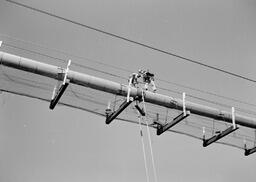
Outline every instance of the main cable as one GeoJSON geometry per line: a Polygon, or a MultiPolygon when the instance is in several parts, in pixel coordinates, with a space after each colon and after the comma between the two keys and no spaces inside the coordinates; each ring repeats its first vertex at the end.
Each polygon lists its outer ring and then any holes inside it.
{"type": "Polygon", "coordinates": [[[151,45],[148,45],[144,43],[130,39],[126,37],[122,36],[112,33],[108,32],[104,30],[87,25],[58,15],[27,5],[22,3],[10,0],[4,0],[7,2],[26,8],[43,14],[62,20],[79,26],[98,32],[109,36],[112,37],[128,42],[147,48],[164,54],[175,57],[188,62],[192,63],[211,69],[239,78],[245,80],[255,83],[256,83],[256,80],[249,78],[233,72],[225,70],[224,69],[209,65],[201,62],[201,59],[200,61],[185,57],[186,56],[179,55],[175,53],[155,47],[151,45]]]}
{"type": "MultiPolygon", "coordinates": [[[[49,46],[44,46],[31,42],[16,38],[10,37],[9,35],[1,34],[0,35],[1,36],[2,36],[18,41],[22,42],[26,44],[30,44],[38,47],[52,51],[57,52],[70,57],[74,57],[82,60],[86,60],[90,62],[94,62],[98,64],[119,70],[121,70],[127,73],[129,73],[133,72],[133,71],[120,67],[109,64],[104,63],[100,61],[82,56],[80,56],[73,54],[69,53],[56,49],[47,47],[49,46]]],[[[178,83],[165,80],[160,78],[156,78],[156,80],[172,85],[188,89],[205,94],[217,97],[228,100],[247,105],[251,106],[256,107],[256,104],[255,104],[240,100],[225,96],[221,95],[208,91],[203,90],[201,89],[195,88],[178,83]]],[[[4,45],[11,47],[22,50],[37,54],[58,60],[67,62],[66,61],[66,60],[47,55],[26,49],[22,48],[3,42],[4,45]]],[[[180,94],[182,92],[177,92],[169,89],[161,88],[163,87],[158,87],[159,89],[167,91],[170,91],[174,93],[180,94]]],[[[87,68],[89,67],[82,64],[78,64],[77,62],[77,66],[78,66],[92,70],[94,69],[92,68],[87,68]]],[[[114,73],[104,73],[115,77],[119,76],[112,74],[114,73]]],[[[126,77],[119,77],[126,80],[126,77]]],[[[102,71],[99,72],[103,73],[102,71]]],[[[212,103],[211,100],[210,103],[212,103]]],[[[98,70],[93,70],[96,71],[98,70]]]]}
{"type": "MultiPolygon", "coordinates": [[[[3,42],[2,44],[8,47],[14,48],[17,49],[35,54],[45,57],[52,59],[57,60],[63,63],[67,62],[66,61],[65,59],[59,58],[55,56],[51,56],[47,54],[42,53],[23,48],[7,43],[3,42]]],[[[102,73],[108,75],[119,78],[127,80],[126,79],[126,78],[115,74],[100,70],[92,67],[86,66],[85,65],[74,62],[72,64],[82,68],[91,70],[93,71],[102,73]]]]}
{"type": "MultiPolygon", "coordinates": [[[[36,51],[31,50],[14,45],[9,43],[3,42],[2,44],[8,47],[21,50],[27,52],[37,55],[52,59],[65,63],[66,61],[65,59],[54,56],[53,56],[36,51]]],[[[218,97],[237,102],[243,104],[249,105],[255,107],[256,105],[251,103],[247,103],[247,102],[231,98],[212,93],[208,93],[208,91],[204,91],[199,89],[188,87],[180,84],[167,81],[161,79],[157,79],[157,80],[168,83],[178,86],[188,88],[199,92],[204,93],[218,97]]],[[[118,78],[123,80],[127,80],[127,78],[123,76],[107,72],[100,69],[98,69],[78,63],[73,61],[73,65],[86,69],[100,73],[118,78]]],[[[232,107],[231,106],[214,101],[200,97],[189,94],[186,95],[190,97],[201,101],[202,101],[213,104],[228,108],[232,107]]],[[[166,91],[177,94],[181,94],[183,93],[179,91],[158,86],[158,89],[161,90],[166,91]]],[[[248,114],[256,115],[256,112],[249,110],[244,109],[237,107],[236,108],[237,110],[248,114]]],[[[87,60],[89,59],[85,57],[82,57],[74,55],[74,57],[79,57],[87,60]]],[[[44,48],[44,46],[41,46],[37,44],[34,45],[44,48]]],[[[65,54],[65,52],[59,51],[63,54],[65,54]]],[[[16,40],[23,41],[23,40],[16,39],[16,40]]],[[[105,66],[109,64],[107,64],[103,63],[105,66]]],[[[33,45],[34,43],[28,42],[33,45]]],[[[94,60],[90,59],[88,60],[93,61],[94,60]]],[[[112,66],[113,65],[109,65],[111,68],[112,66]]],[[[96,63],[98,63],[97,60],[96,63]]]]}

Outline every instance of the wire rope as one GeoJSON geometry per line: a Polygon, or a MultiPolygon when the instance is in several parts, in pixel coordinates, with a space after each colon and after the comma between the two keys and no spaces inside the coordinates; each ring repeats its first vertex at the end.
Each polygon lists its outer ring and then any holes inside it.
{"type": "Polygon", "coordinates": [[[4,0],[7,2],[14,4],[18,6],[38,12],[60,20],[68,22],[75,25],[83,27],[87,29],[92,30],[105,35],[119,39],[127,42],[141,46],[151,50],[155,51],[171,56],[175,57],[181,60],[195,64],[203,67],[217,71],[235,77],[251,82],[256,83],[256,80],[239,74],[216,67],[202,62],[202,60],[195,60],[172,52],[155,47],[153,45],[149,45],[135,40],[130,39],[126,37],[116,34],[97,28],[79,22],[74,20],[69,19],[59,15],[37,8],[18,2],[11,0],[4,0]]]}
{"type": "Polygon", "coordinates": [[[145,170],[147,182],[149,182],[149,174],[147,162],[146,156],[145,145],[144,141],[142,128],[141,119],[140,113],[138,111],[138,118],[139,124],[138,122],[139,126],[139,127],[141,139],[143,154],[144,162],[145,170]]]}
{"type": "MultiPolygon", "coordinates": [[[[147,132],[149,143],[150,148],[151,158],[153,169],[155,182],[159,181],[157,179],[157,175],[155,163],[153,150],[151,137],[150,133],[149,126],[147,119],[145,119],[146,124],[147,132]]],[[[144,95],[143,88],[142,90],[142,96],[143,108],[146,115],[147,113],[145,104],[144,95]]]]}

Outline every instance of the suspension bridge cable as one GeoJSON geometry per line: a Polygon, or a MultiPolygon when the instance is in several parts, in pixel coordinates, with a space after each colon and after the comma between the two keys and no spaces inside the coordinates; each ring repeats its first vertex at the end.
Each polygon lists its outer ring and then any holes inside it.
{"type": "Polygon", "coordinates": [[[121,40],[147,48],[151,50],[155,51],[171,56],[178,58],[187,62],[193,63],[199,65],[203,67],[217,71],[248,81],[255,83],[256,83],[256,80],[251,78],[246,77],[242,75],[213,66],[206,64],[201,61],[192,59],[172,52],[155,47],[151,45],[148,45],[144,43],[130,39],[126,37],[117,34],[111,33],[101,29],[97,28],[81,23],[80,22],[69,19],[44,10],[37,8],[18,2],[11,0],[5,0],[5,1],[19,6],[22,7],[47,15],[70,23],[98,32],[121,40]]]}
{"type": "MultiPolygon", "coordinates": [[[[225,104],[215,101],[208,99],[207,99],[200,97],[189,94],[185,94],[188,96],[191,98],[192,98],[202,101],[216,105],[228,108],[230,108],[233,106],[225,104]]],[[[253,110],[244,109],[239,107],[235,107],[237,111],[243,112],[244,113],[251,114],[256,116],[256,112],[252,111],[253,110]]],[[[162,90],[170,92],[181,95],[183,92],[178,91],[174,90],[161,87],[157,87],[161,90],[162,90]]]]}
{"type": "Polygon", "coordinates": [[[179,87],[188,89],[202,93],[210,95],[224,99],[236,102],[247,105],[251,106],[256,107],[256,104],[251,103],[244,101],[240,100],[225,96],[221,95],[208,91],[207,91],[200,89],[188,86],[174,82],[172,82],[158,78],[155,79],[165,83],[177,86],[179,87]]]}
{"type": "MultiPolygon", "coordinates": [[[[66,52],[51,48],[47,47],[41,45],[26,41],[21,39],[13,38],[7,35],[0,34],[0,35],[19,41],[33,45],[35,45],[39,47],[53,51],[58,52],[62,54],[70,56],[80,58],[78,59],[88,60],[91,62],[95,62],[100,64],[102,63],[102,65],[110,67],[127,72],[131,73],[133,71],[119,67],[108,64],[103,63],[98,61],[84,57],[79,56],[67,53],[66,52]]],[[[165,80],[157,78],[156,80],[158,80],[162,82],[180,87],[185,88],[202,93],[229,100],[243,104],[251,106],[256,107],[256,104],[254,104],[236,99],[229,97],[224,96],[207,91],[196,88],[191,87],[181,84],[174,82],[172,82],[165,80]]],[[[62,62],[66,61],[66,60],[51,56],[37,52],[26,49],[9,44],[5,43],[2,43],[10,47],[16,48],[22,50],[36,54],[54,59],[59,60],[63,61],[62,62]]],[[[174,91],[172,90],[159,87],[157,88],[159,88],[166,91],[171,91],[171,92],[180,94],[182,92],[174,91]]],[[[83,64],[74,63],[78,66],[82,67],[86,69],[88,68],[92,70],[96,68],[89,68],[88,66],[84,66],[83,64]]],[[[118,77],[118,76],[111,73],[104,73],[113,76],[118,77]]],[[[125,77],[121,77],[121,78],[126,80],[126,78],[125,77]]],[[[93,71],[97,71],[99,70],[95,70],[93,71]]],[[[100,71],[103,73],[105,72],[100,71]]]]}
{"type": "MultiPolygon", "coordinates": [[[[36,51],[31,50],[17,46],[7,43],[3,42],[3,45],[13,48],[28,52],[34,54],[52,59],[54,59],[58,61],[66,63],[66,61],[65,59],[54,56],[53,56],[36,51]]],[[[123,80],[127,80],[127,78],[126,77],[111,73],[105,71],[80,64],[73,61],[73,65],[86,69],[90,70],[104,74],[109,75],[114,77],[119,78],[123,80]]],[[[214,101],[200,97],[189,94],[186,95],[188,96],[195,99],[209,103],[217,105],[224,107],[230,108],[232,106],[225,104],[223,104],[219,102],[214,101]]],[[[173,90],[174,89],[163,88],[165,87],[158,86],[158,89],[166,91],[177,94],[182,94],[182,92],[173,90]]],[[[256,115],[256,112],[249,110],[244,109],[237,107],[236,106],[237,111],[241,111],[241,112],[249,114],[256,115]]],[[[230,100],[245,104],[256,107],[256,105],[255,104],[247,103],[246,102],[230,98],[226,98],[228,100],[230,100]]],[[[175,83],[174,84],[178,86],[181,84],[175,83]]],[[[225,96],[220,96],[219,97],[223,97],[225,98],[225,96]]],[[[219,96],[218,95],[215,96],[217,97],[219,96]]],[[[206,91],[205,91],[206,93],[208,92],[206,91]]]]}
{"type": "MultiPolygon", "coordinates": [[[[8,35],[2,34],[0,34],[2,36],[7,37],[14,40],[19,41],[24,43],[29,44],[45,49],[52,51],[57,52],[70,57],[74,57],[82,60],[86,60],[90,62],[92,62],[105,66],[113,68],[119,70],[121,70],[128,73],[132,73],[133,71],[120,67],[109,64],[103,63],[103,62],[92,59],[86,57],[80,56],[65,52],[64,51],[52,48],[31,42],[16,38],[14,38],[8,35]]],[[[243,104],[250,106],[256,107],[256,104],[255,104],[240,100],[225,96],[208,91],[188,86],[178,83],[165,80],[160,78],[156,78],[156,80],[161,81],[161,82],[177,86],[183,88],[189,89],[195,91],[213,96],[228,100],[243,104]]],[[[13,45],[10,46],[12,46],[19,49],[23,49],[23,48],[18,47],[13,45]]],[[[81,64],[80,64],[80,66],[85,68],[88,67],[81,64]]],[[[163,88],[159,87],[160,89],[168,91],[168,88],[167,90],[163,88]]],[[[27,49],[24,49],[26,51],[29,51],[33,53],[33,52],[27,49]]],[[[122,79],[127,79],[124,77],[122,77],[122,79]]],[[[51,55],[49,58],[53,58],[51,55]]],[[[56,58],[57,61],[60,58],[56,58]]],[[[172,91],[170,92],[174,92],[174,93],[176,92],[172,91]]],[[[41,54],[39,53],[38,53],[39,55],[41,54]]],[[[64,61],[64,60],[65,59],[61,60],[64,61]]]]}
{"type": "MultiPolygon", "coordinates": [[[[27,49],[23,48],[10,44],[6,43],[2,43],[3,45],[13,48],[21,50],[35,54],[46,57],[48,58],[57,60],[63,63],[63,62],[66,63],[67,61],[67,60],[60,58],[59,58],[55,56],[51,56],[47,54],[39,53],[41,52],[34,51],[27,49]]],[[[104,71],[98,69],[83,65],[84,64],[80,64],[73,61],[72,64],[83,68],[91,70],[105,74],[119,78],[121,78],[127,80],[125,77],[119,76],[115,74],[104,71]]]]}

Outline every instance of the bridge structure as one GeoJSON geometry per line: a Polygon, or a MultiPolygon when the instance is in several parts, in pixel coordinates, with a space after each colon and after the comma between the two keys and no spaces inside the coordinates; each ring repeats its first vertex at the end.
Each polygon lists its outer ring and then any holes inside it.
{"type": "MultiPolygon", "coordinates": [[[[184,120],[192,115],[196,115],[226,123],[227,127],[211,136],[206,139],[204,126],[202,129],[202,134],[203,146],[205,147],[236,131],[237,133],[240,129],[240,127],[247,128],[254,130],[256,129],[256,119],[254,118],[236,113],[234,107],[230,108],[230,111],[226,111],[188,101],[184,92],[182,98],[176,98],[169,96],[144,90],[141,88],[130,87],[129,85],[119,83],[72,70],[69,67],[72,61],[69,61],[66,69],[55,65],[43,63],[36,60],[26,58],[5,52],[0,52],[0,65],[6,67],[49,78],[60,82],[54,89],[50,102],[49,108],[52,109],[56,106],[70,84],[76,85],[81,87],[85,87],[102,92],[123,97],[131,96],[129,100],[125,99],[118,107],[116,110],[108,109],[105,114],[106,120],[106,124],[110,124],[115,119],[133,102],[136,101],[141,102],[142,97],[144,102],[153,105],[179,111],[180,113],[171,120],[164,123],[157,122],[158,118],[152,125],[156,130],[156,134],[160,135],[174,127],[184,120]]],[[[249,148],[245,144],[243,148],[246,156],[256,151],[255,145],[249,148]]],[[[135,105],[142,114],[144,112],[136,105],[135,105]]]]}

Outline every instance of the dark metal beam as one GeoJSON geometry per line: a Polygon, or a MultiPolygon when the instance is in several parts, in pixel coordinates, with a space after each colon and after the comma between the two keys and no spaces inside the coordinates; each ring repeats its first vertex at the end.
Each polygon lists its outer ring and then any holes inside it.
{"type": "Polygon", "coordinates": [[[206,147],[212,143],[216,142],[217,141],[222,138],[238,129],[237,125],[235,128],[233,125],[231,126],[217,135],[214,136],[208,139],[203,139],[203,147],[206,147]]]}
{"type": "Polygon", "coordinates": [[[62,84],[60,88],[54,98],[51,100],[49,108],[53,110],[57,104],[64,92],[69,84],[67,81],[64,85],[62,84]]]}
{"type": "Polygon", "coordinates": [[[249,149],[245,149],[244,155],[247,156],[251,154],[256,152],[256,147],[249,149]]]}
{"type": "Polygon", "coordinates": [[[129,100],[129,102],[128,102],[125,100],[120,106],[117,110],[108,115],[106,115],[106,124],[110,124],[111,122],[112,121],[126,108],[129,106],[132,101],[133,100],[129,100]]]}
{"type": "Polygon", "coordinates": [[[157,135],[161,135],[161,134],[169,129],[184,119],[190,115],[190,112],[188,111],[186,111],[186,114],[182,113],[175,118],[170,122],[162,126],[160,125],[158,125],[157,130],[157,135]]]}
{"type": "Polygon", "coordinates": [[[142,116],[145,116],[146,114],[144,110],[142,109],[136,104],[135,107],[139,112],[142,116]]]}

